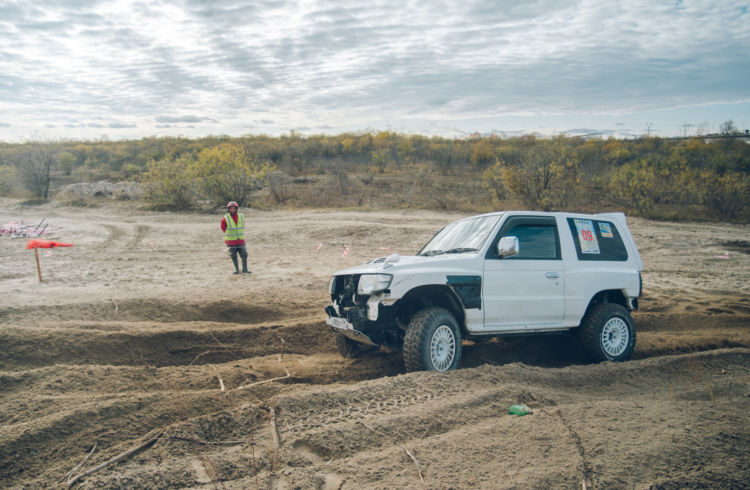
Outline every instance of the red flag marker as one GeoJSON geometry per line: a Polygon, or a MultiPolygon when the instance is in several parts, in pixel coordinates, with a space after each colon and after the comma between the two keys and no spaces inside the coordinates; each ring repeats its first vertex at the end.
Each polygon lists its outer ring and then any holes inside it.
{"type": "Polygon", "coordinates": [[[38,274],[39,282],[42,282],[42,278],[39,260],[38,251],[39,248],[69,247],[74,245],[69,243],[63,243],[40,239],[29,239],[26,245],[26,249],[34,249],[35,256],[38,274]]]}
{"type": "Polygon", "coordinates": [[[29,239],[26,245],[26,249],[46,248],[65,247],[70,247],[74,244],[66,243],[56,242],[48,240],[38,239],[29,239]]]}

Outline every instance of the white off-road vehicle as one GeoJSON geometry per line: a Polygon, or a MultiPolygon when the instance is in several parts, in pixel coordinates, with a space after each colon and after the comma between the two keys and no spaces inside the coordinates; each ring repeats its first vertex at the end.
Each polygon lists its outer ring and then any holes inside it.
{"type": "Polygon", "coordinates": [[[373,260],[363,265],[336,272],[330,283],[331,305],[326,307],[328,325],[333,329],[339,352],[346,357],[356,357],[370,346],[380,346],[392,351],[402,350],[406,369],[445,371],[457,368],[461,359],[462,339],[478,341],[498,336],[574,331],[590,357],[596,361],[623,361],[631,358],[637,334],[629,311],[636,309],[642,288],[640,256],[622,213],[589,215],[559,212],[510,211],[490,213],[456,221],[442,229],[414,256],[393,255],[373,260]]]}

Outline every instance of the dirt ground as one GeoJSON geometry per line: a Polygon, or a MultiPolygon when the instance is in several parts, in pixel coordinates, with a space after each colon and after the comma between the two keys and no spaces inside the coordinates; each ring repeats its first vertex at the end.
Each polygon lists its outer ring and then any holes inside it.
{"type": "Polygon", "coordinates": [[[247,211],[251,275],[234,276],[218,227],[220,216],[147,212],[130,204],[104,203],[96,207],[28,206],[0,199],[0,225],[15,220],[33,224],[46,217],[52,230],[46,237],[75,245],[39,253],[43,282],[39,282],[33,252],[24,249],[26,239],[0,236],[0,488],[81,488],[577,488],[750,488],[750,226],[628,220],[644,260],[644,297],[634,317],[639,332],[633,361],[622,363],[585,364],[567,336],[464,344],[463,369],[447,374],[405,373],[400,355],[377,352],[358,360],[340,358],[324,322],[328,280],[333,271],[392,253],[413,254],[438,229],[461,214],[417,211],[247,211]],[[523,417],[508,415],[509,404],[526,403],[534,413],[523,417]]]}

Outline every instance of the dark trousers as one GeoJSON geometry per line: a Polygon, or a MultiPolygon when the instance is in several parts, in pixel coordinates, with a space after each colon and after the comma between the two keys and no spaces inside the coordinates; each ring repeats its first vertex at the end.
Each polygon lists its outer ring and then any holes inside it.
{"type": "Polygon", "coordinates": [[[235,267],[235,270],[239,270],[238,263],[237,255],[239,254],[242,261],[243,271],[247,271],[247,259],[248,255],[245,244],[239,245],[229,246],[230,253],[231,259],[235,267]]]}

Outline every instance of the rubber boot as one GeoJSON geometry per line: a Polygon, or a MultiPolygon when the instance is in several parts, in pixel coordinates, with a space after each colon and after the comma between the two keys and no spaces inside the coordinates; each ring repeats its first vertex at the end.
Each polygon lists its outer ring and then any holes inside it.
{"type": "Polygon", "coordinates": [[[243,268],[242,272],[245,273],[252,273],[248,270],[247,265],[247,259],[248,258],[244,257],[242,259],[243,268]]]}
{"type": "Polygon", "coordinates": [[[237,257],[235,256],[231,257],[231,258],[235,267],[234,275],[235,274],[239,274],[239,270],[237,257]]]}

